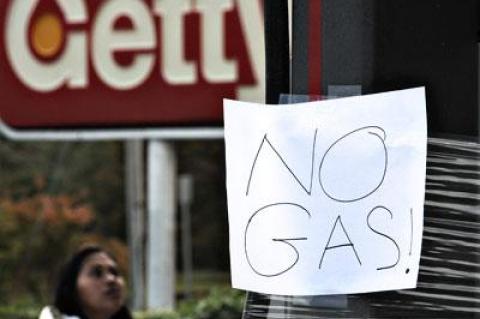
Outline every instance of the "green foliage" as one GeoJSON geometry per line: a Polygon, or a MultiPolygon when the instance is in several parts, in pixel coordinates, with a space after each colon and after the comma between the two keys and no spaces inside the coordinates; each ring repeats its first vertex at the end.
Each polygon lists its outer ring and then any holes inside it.
{"type": "Polygon", "coordinates": [[[121,143],[18,143],[8,142],[0,140],[0,304],[17,305],[19,301],[28,300],[27,304],[42,304],[51,302],[53,292],[62,264],[82,243],[88,242],[113,245],[114,254],[120,252],[120,262],[127,257],[125,244],[113,239],[106,239],[104,235],[122,236],[124,232],[124,214],[122,152],[121,143]],[[103,235],[97,236],[91,235],[99,229],[103,235]]]}
{"type": "Polygon", "coordinates": [[[31,298],[33,302],[44,303],[49,301],[62,264],[69,255],[84,243],[100,243],[109,248],[112,247],[120,262],[124,263],[126,247],[117,241],[107,240],[103,237],[90,235],[82,231],[95,219],[95,214],[89,206],[75,204],[74,200],[67,196],[56,196],[40,194],[31,197],[15,200],[0,198],[0,302],[4,304],[18,303],[19,300],[31,298]]]}
{"type": "Polygon", "coordinates": [[[191,302],[180,305],[179,310],[180,317],[183,319],[222,319],[241,318],[242,313],[245,301],[245,293],[241,291],[230,289],[213,289],[207,297],[196,302],[191,302]]]}
{"type": "Polygon", "coordinates": [[[176,312],[172,311],[161,311],[157,312],[139,312],[134,314],[134,319],[181,319],[180,315],[176,312]]]}
{"type": "MultiPolygon", "coordinates": [[[[21,300],[27,300],[30,305],[39,305],[50,303],[61,264],[83,241],[109,243],[120,264],[126,265],[127,253],[124,243],[126,239],[123,148],[122,142],[8,142],[0,138],[0,305],[15,305],[21,300]]],[[[228,270],[228,225],[226,209],[224,151],[222,142],[207,142],[191,141],[176,143],[178,159],[178,173],[191,173],[195,179],[194,201],[191,208],[192,213],[193,258],[195,270],[228,270]]],[[[202,281],[202,292],[210,289],[212,282],[211,277],[202,281]]],[[[181,250],[178,248],[177,264],[181,265],[181,250]]],[[[209,309],[216,304],[211,301],[202,307],[209,309]]],[[[205,310],[197,309],[200,314],[205,310]]]]}
{"type": "Polygon", "coordinates": [[[230,289],[225,289],[213,289],[209,295],[202,299],[180,303],[177,311],[171,312],[152,312],[136,313],[134,317],[137,319],[241,319],[245,300],[245,293],[241,291],[230,289]]]}
{"type": "Polygon", "coordinates": [[[144,312],[135,313],[135,319],[232,319],[241,319],[245,300],[245,293],[237,290],[229,289],[213,289],[211,293],[206,297],[199,300],[185,302],[181,302],[177,310],[178,311],[144,312]]]}
{"type": "MultiPolygon", "coordinates": [[[[194,198],[191,209],[192,214],[191,218],[193,242],[193,261],[196,269],[211,270],[211,269],[229,271],[228,226],[225,180],[225,155],[223,142],[215,141],[190,141],[175,144],[178,156],[178,170],[180,174],[185,173],[192,174],[194,179],[194,198]]],[[[181,260],[182,256],[179,249],[177,259],[181,260]]]]}
{"type": "MultiPolygon", "coordinates": [[[[197,301],[181,302],[177,311],[141,312],[134,313],[134,319],[239,319],[241,318],[245,300],[245,293],[241,291],[230,289],[213,289],[211,293],[206,297],[197,301]]],[[[0,307],[0,318],[5,319],[37,319],[42,307],[38,307],[15,305],[17,306],[0,307]]]]}
{"type": "Polygon", "coordinates": [[[91,226],[90,230],[100,232],[105,235],[125,238],[125,218],[117,218],[124,215],[125,207],[123,178],[124,174],[123,161],[123,148],[121,143],[113,142],[91,143],[67,142],[17,143],[0,140],[0,197],[16,200],[32,197],[40,193],[50,195],[65,195],[73,198],[78,203],[90,205],[93,210],[101,214],[91,226]]]}
{"type": "Polygon", "coordinates": [[[7,307],[0,307],[0,318],[5,319],[37,319],[39,315],[40,311],[36,309],[29,308],[16,306],[11,306],[7,307]]]}

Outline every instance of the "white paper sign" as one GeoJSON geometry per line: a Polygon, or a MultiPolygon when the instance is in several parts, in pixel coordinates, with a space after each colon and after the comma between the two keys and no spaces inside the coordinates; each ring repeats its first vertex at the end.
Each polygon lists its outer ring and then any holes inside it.
{"type": "Polygon", "coordinates": [[[285,295],[312,295],[356,293],[411,288],[416,287],[422,239],[426,160],[426,111],[424,87],[386,93],[291,105],[265,105],[225,100],[224,106],[231,269],[233,287],[263,293],[285,295]]]}

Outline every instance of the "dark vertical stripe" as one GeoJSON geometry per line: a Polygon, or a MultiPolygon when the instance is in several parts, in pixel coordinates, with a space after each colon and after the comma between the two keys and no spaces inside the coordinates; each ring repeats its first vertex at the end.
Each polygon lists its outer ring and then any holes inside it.
{"type": "Polygon", "coordinates": [[[374,41],[373,43],[375,21],[374,16],[374,8],[376,0],[322,0],[322,7],[322,86],[329,95],[328,86],[358,85],[362,85],[362,90],[367,92],[373,77],[374,55],[374,41]]]}
{"type": "Polygon", "coordinates": [[[309,78],[308,51],[309,29],[309,0],[293,0],[292,27],[292,79],[291,77],[292,85],[292,94],[309,94],[309,78]]]}
{"type": "Polygon", "coordinates": [[[322,0],[310,0],[309,5],[309,22],[308,45],[309,89],[309,94],[314,95],[322,95],[321,78],[322,67],[321,66],[322,56],[321,52],[322,34],[321,25],[322,27],[322,0]]]}
{"type": "Polygon", "coordinates": [[[278,104],[279,100],[280,93],[289,93],[290,83],[289,58],[289,43],[288,20],[288,0],[264,0],[265,34],[266,74],[266,102],[270,104],[278,104]]]}

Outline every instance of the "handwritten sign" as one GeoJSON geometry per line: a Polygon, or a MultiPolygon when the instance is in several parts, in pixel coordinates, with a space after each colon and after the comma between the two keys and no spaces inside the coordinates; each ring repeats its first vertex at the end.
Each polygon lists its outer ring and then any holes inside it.
{"type": "Polygon", "coordinates": [[[312,295],[356,293],[411,288],[416,287],[421,247],[426,160],[426,112],[424,87],[386,93],[291,105],[264,105],[224,100],[224,111],[227,171],[227,183],[232,287],[269,294],[290,295],[312,295]]]}

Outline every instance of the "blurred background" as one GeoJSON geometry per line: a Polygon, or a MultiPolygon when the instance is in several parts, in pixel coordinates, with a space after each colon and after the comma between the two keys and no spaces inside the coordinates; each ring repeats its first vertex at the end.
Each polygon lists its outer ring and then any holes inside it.
{"type": "MultiPolygon", "coordinates": [[[[42,143],[12,142],[1,139],[0,144],[0,178],[2,185],[0,192],[0,307],[11,313],[24,313],[27,309],[37,314],[43,305],[51,303],[55,286],[61,267],[69,256],[83,244],[98,243],[113,251],[128,282],[130,255],[127,238],[127,221],[125,191],[125,145],[120,142],[46,142],[42,143]]],[[[174,145],[178,158],[178,175],[190,174],[193,184],[193,193],[191,205],[191,229],[193,284],[188,292],[197,300],[207,297],[215,290],[222,291],[223,296],[236,293],[224,290],[229,290],[228,231],[225,188],[224,143],[219,141],[199,142],[179,142],[174,145]]],[[[176,262],[178,274],[176,282],[176,296],[179,301],[185,300],[186,293],[182,269],[181,215],[177,214],[176,231],[176,262]]],[[[238,294],[237,303],[243,296],[238,294]]]]}
{"type": "Polygon", "coordinates": [[[9,0],[0,2],[0,215],[0,318],[37,318],[42,307],[53,302],[53,296],[62,265],[80,247],[87,244],[100,244],[115,255],[128,284],[129,305],[138,317],[204,316],[218,318],[233,311],[238,318],[244,306],[244,292],[230,290],[224,151],[222,124],[222,98],[233,98],[264,102],[264,55],[262,1],[226,0],[205,1],[149,0],[123,1],[104,0],[38,1],[9,0]]]}

